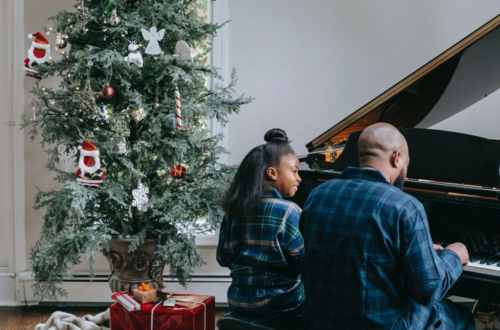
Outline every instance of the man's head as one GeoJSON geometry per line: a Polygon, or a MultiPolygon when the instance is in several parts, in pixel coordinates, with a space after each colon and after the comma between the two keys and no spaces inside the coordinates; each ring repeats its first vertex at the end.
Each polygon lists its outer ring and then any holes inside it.
{"type": "Polygon", "coordinates": [[[372,168],[380,171],[390,183],[399,188],[402,189],[407,170],[410,160],[408,146],[404,136],[392,125],[385,123],[377,123],[366,128],[359,137],[358,145],[359,159],[361,168],[372,168]]]}

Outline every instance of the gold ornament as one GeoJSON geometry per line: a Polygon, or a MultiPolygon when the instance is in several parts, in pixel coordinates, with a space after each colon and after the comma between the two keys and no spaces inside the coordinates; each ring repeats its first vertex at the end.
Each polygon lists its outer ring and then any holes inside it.
{"type": "Polygon", "coordinates": [[[145,118],[146,117],[146,113],[142,107],[136,107],[131,111],[131,115],[133,119],[137,122],[139,122],[145,118]]]}
{"type": "Polygon", "coordinates": [[[111,16],[109,20],[109,24],[113,26],[116,26],[120,24],[121,20],[121,18],[117,15],[117,11],[118,10],[114,9],[111,14],[111,16]]]}
{"type": "Polygon", "coordinates": [[[95,97],[97,96],[97,97],[101,96],[101,92],[93,92],[91,89],[90,83],[90,79],[87,79],[86,82],[84,90],[75,92],[80,98],[80,102],[79,111],[80,113],[83,109],[87,109],[92,110],[96,113],[97,113],[95,101],[95,97]]]}

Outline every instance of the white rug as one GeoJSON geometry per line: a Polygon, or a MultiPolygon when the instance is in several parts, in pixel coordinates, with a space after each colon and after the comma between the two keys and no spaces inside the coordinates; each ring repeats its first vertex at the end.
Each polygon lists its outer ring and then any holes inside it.
{"type": "Polygon", "coordinates": [[[58,311],[53,313],[45,324],[38,324],[34,330],[110,330],[109,326],[110,314],[109,309],[104,312],[98,314],[94,316],[91,315],[87,315],[82,318],[77,317],[74,315],[67,313],[58,311]]]}

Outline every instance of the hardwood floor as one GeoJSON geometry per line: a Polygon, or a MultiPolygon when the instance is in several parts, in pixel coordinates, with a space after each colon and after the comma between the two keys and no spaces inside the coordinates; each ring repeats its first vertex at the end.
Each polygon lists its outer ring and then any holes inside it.
{"type": "MultiPolygon", "coordinates": [[[[35,306],[31,307],[0,307],[0,330],[34,330],[37,324],[46,322],[53,312],[58,311],[62,311],[70,313],[80,317],[89,314],[95,315],[105,310],[107,307],[64,307],[66,308],[50,307],[35,306]]],[[[216,322],[221,317],[230,311],[226,308],[216,308],[216,322]]]]}
{"type": "MultiPolygon", "coordinates": [[[[46,322],[53,312],[61,310],[75,315],[81,317],[88,314],[94,315],[104,311],[107,307],[63,307],[65,308],[55,307],[34,306],[32,307],[0,307],[0,330],[33,330],[37,324],[46,322]]],[[[229,308],[216,308],[216,322],[221,317],[229,312],[229,308]]],[[[476,330],[482,330],[486,328],[479,322],[476,315],[476,330]]],[[[496,329],[500,329],[500,323],[497,318],[494,323],[496,329]]]]}

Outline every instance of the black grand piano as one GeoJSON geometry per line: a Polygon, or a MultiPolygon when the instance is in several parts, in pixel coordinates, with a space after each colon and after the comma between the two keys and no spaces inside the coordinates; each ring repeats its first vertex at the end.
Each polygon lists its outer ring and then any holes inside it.
{"type": "MultiPolygon", "coordinates": [[[[358,166],[357,143],[361,130],[374,123],[387,122],[399,128],[409,144],[411,162],[408,171],[404,191],[414,196],[423,203],[426,209],[433,241],[444,245],[458,241],[466,243],[470,254],[470,262],[449,294],[500,304],[500,141],[455,132],[435,130],[427,128],[481,101],[484,97],[500,88],[500,59],[500,19],[499,15],[373,100],[307,144],[309,155],[300,157],[302,185],[292,200],[302,207],[312,189],[325,181],[335,178],[348,166],[358,166]]],[[[491,123],[500,129],[500,121],[491,123]]]]}

